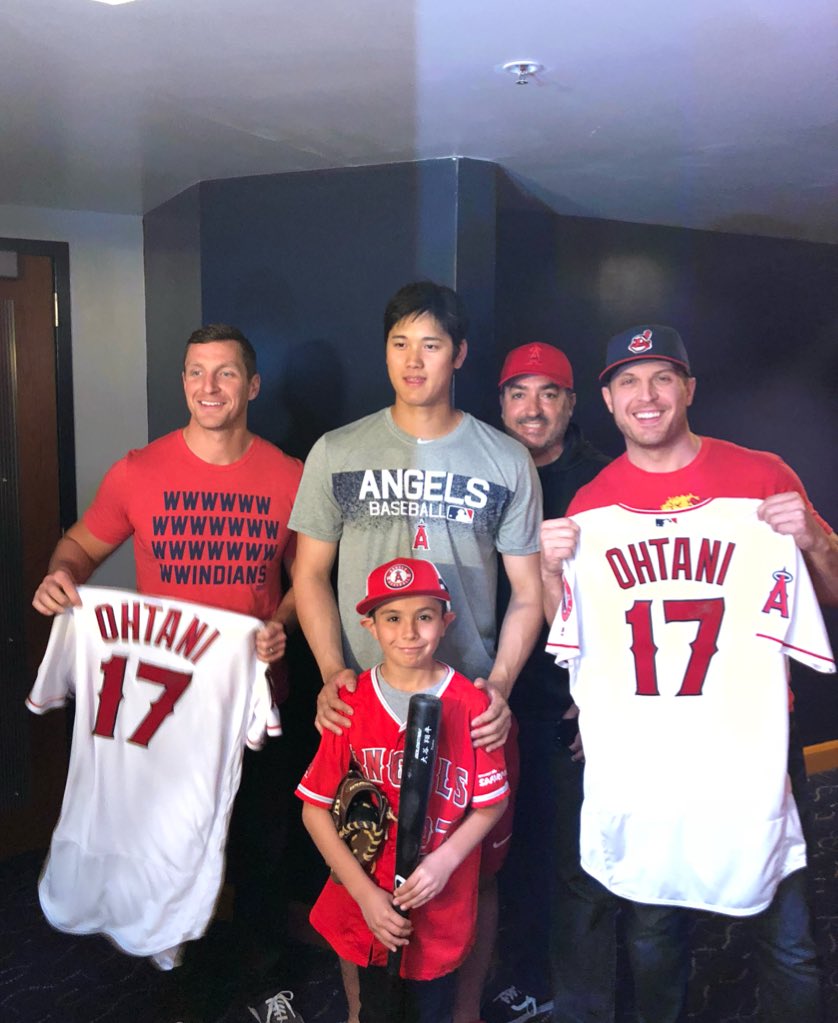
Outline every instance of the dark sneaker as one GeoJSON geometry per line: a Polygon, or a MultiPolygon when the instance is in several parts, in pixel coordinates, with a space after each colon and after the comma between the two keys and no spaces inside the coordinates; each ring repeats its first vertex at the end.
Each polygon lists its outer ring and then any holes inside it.
{"type": "Polygon", "coordinates": [[[292,1003],[294,996],[290,990],[283,990],[259,1000],[255,1005],[248,1004],[247,1008],[253,1019],[261,1023],[304,1023],[303,1017],[293,1009],[292,1003]]]}
{"type": "Polygon", "coordinates": [[[535,996],[526,993],[514,985],[510,985],[496,994],[488,1006],[484,1006],[484,1013],[487,1023],[523,1023],[527,1021],[534,1023],[536,1019],[552,1009],[552,1001],[546,1001],[540,1004],[535,996]]]}

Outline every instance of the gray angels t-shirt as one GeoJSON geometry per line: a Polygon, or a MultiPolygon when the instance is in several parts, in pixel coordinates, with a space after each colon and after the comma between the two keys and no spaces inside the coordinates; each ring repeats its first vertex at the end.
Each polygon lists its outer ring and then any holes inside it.
{"type": "Polygon", "coordinates": [[[442,641],[437,656],[471,679],[488,674],[495,656],[497,553],[524,556],[538,552],[542,502],[540,483],[528,451],[515,440],[467,414],[450,434],[426,442],[406,434],[397,427],[388,408],[322,436],[308,456],[289,524],[291,528],[319,540],[338,543],[338,600],[346,662],[357,672],[378,663],[381,648],[362,626],[354,605],[364,596],[366,575],[378,565],[398,556],[430,559],[437,565],[450,590],[452,607],[457,616],[442,641]]]}

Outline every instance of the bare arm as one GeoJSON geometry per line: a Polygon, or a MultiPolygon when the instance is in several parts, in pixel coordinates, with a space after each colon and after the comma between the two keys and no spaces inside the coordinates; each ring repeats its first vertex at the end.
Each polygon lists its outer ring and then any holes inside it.
{"type": "Polygon", "coordinates": [[[337,543],[318,540],[303,534],[298,534],[294,574],[294,587],[299,621],[320,670],[324,685],[318,697],[318,706],[315,724],[321,732],[325,728],[337,734],[350,725],[351,708],[337,696],[339,687],[346,686],[349,691],[354,691],[356,679],[354,672],[345,665],[342,647],[339,613],[335,596],[331,583],[331,571],[337,552],[337,543]]]}
{"type": "Polygon", "coordinates": [[[288,574],[291,584],[271,617],[255,635],[257,659],[269,664],[273,664],[281,660],[285,655],[288,634],[294,630],[298,624],[296,609],[296,595],[293,583],[294,577],[294,557],[296,549],[295,537],[293,533],[283,556],[283,564],[288,574]]]}
{"type": "Polygon", "coordinates": [[[393,906],[392,896],[379,887],[365,872],[338,835],[329,810],[305,802],[302,814],[303,822],[326,863],[334,872],[361,910],[367,924],[374,935],[390,950],[394,951],[399,946],[407,944],[412,925],[393,906]]]}
{"type": "Polygon", "coordinates": [[[476,746],[484,746],[490,751],[504,744],[509,729],[511,716],[506,702],[519,673],[533,648],[542,625],[542,601],[538,554],[522,556],[502,555],[504,567],[511,586],[511,598],[499,632],[497,654],[487,680],[477,679],[474,684],[487,691],[491,702],[487,710],[472,721],[472,740],[476,746]]]}
{"type": "Polygon", "coordinates": [[[816,595],[821,603],[832,606],[838,606],[838,536],[834,532],[827,534],[814,517],[801,494],[794,491],[772,495],[764,500],[757,510],[757,515],[779,533],[792,536],[802,552],[811,576],[816,595]]]}
{"type": "Polygon", "coordinates": [[[35,609],[46,616],[59,614],[71,606],[78,606],[81,602],[76,587],[87,581],[92,573],[119,545],[106,543],[94,536],[81,520],[70,527],[59,541],[50,559],[47,574],[38,587],[32,602],[35,609]]]}
{"type": "Polygon", "coordinates": [[[407,911],[423,905],[443,890],[451,875],[470,853],[483,839],[502,815],[509,801],[505,798],[501,802],[485,808],[472,808],[460,826],[439,847],[424,858],[397,892],[394,901],[401,908],[407,911]]]}

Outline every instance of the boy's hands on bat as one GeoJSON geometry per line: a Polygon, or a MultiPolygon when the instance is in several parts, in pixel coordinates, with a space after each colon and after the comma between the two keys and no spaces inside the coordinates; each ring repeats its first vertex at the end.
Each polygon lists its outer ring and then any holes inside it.
{"type": "Polygon", "coordinates": [[[393,907],[391,895],[372,883],[357,901],[366,922],[374,936],[390,951],[395,951],[398,947],[408,944],[413,925],[393,907]]]}
{"type": "Polygon", "coordinates": [[[409,911],[425,904],[442,891],[447,883],[451,874],[459,862],[444,844],[425,857],[407,879],[397,890],[394,897],[395,904],[404,911],[409,911]]]}

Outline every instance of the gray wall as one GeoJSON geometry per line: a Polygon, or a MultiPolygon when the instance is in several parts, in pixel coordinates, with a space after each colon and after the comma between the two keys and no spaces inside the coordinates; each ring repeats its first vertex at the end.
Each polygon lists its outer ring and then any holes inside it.
{"type": "MultiPolygon", "coordinates": [[[[106,469],[129,449],[142,446],[147,442],[146,361],[142,222],[140,217],[29,207],[0,206],[0,236],[43,241],[57,241],[69,243],[76,456],[77,504],[80,512],[88,505],[106,469]]],[[[94,576],[100,584],[134,586],[134,567],[129,544],[114,555],[94,576]]]]}

